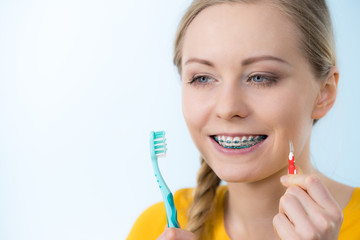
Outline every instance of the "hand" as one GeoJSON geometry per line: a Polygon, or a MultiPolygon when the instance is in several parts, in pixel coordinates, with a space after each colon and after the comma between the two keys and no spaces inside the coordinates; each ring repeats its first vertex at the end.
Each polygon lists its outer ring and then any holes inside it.
{"type": "Polygon", "coordinates": [[[183,230],[179,228],[166,228],[164,232],[156,239],[159,240],[195,240],[195,236],[193,233],[183,230]]]}
{"type": "Polygon", "coordinates": [[[280,239],[288,240],[313,239],[333,240],[338,239],[338,237],[343,218],[342,210],[323,184],[317,176],[313,175],[289,175],[281,177],[281,182],[287,189],[284,195],[280,198],[279,213],[274,217],[273,222],[274,227],[277,234],[280,239]]]}

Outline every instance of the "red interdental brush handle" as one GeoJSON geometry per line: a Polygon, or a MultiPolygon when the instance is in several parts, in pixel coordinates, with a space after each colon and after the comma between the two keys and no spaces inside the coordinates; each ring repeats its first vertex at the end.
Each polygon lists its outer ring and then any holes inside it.
{"type": "Polygon", "coordinates": [[[290,174],[294,174],[296,173],[295,160],[294,156],[291,154],[289,156],[288,163],[289,161],[288,172],[290,174]]]}
{"type": "Polygon", "coordinates": [[[290,151],[288,160],[289,164],[288,169],[288,174],[296,174],[295,160],[294,155],[294,149],[292,141],[290,140],[289,144],[290,146],[290,151]]]}

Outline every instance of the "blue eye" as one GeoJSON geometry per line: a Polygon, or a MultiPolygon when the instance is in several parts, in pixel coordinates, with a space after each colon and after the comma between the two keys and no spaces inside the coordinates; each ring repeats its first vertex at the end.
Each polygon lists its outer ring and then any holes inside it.
{"type": "Polygon", "coordinates": [[[264,82],[262,81],[266,80],[264,76],[258,75],[254,75],[256,76],[252,76],[251,79],[255,82],[264,82]]]}
{"type": "Polygon", "coordinates": [[[193,76],[189,82],[189,84],[199,85],[202,86],[200,85],[204,85],[211,84],[209,83],[216,81],[212,78],[207,76],[194,76],[194,78],[193,76]]]}
{"type": "Polygon", "coordinates": [[[207,83],[209,81],[209,77],[203,76],[201,76],[197,78],[197,81],[200,83],[207,83]]]}
{"type": "Polygon", "coordinates": [[[248,82],[253,85],[262,86],[269,86],[277,82],[277,78],[274,76],[268,76],[257,74],[248,77],[248,82]]]}

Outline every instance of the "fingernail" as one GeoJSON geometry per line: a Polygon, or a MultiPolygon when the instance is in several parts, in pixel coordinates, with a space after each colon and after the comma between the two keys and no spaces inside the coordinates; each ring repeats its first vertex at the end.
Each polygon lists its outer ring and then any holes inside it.
{"type": "Polygon", "coordinates": [[[288,176],[286,175],[282,176],[280,179],[281,183],[284,183],[282,184],[286,183],[286,182],[288,178],[288,176]]]}

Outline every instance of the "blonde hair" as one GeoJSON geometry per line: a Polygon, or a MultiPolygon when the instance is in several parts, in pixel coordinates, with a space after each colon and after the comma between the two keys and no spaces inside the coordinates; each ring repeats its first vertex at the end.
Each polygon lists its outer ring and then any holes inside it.
{"type": "MultiPolygon", "coordinates": [[[[315,76],[321,79],[325,78],[328,74],[331,67],[336,65],[335,43],[330,14],[325,0],[274,0],[270,3],[279,9],[284,14],[288,16],[298,28],[302,34],[301,45],[304,51],[304,55],[308,60],[313,69],[315,76]]],[[[255,3],[261,0],[194,0],[181,20],[178,29],[175,40],[174,49],[174,56],[173,61],[181,76],[182,66],[182,47],[187,28],[195,17],[203,10],[208,7],[218,4],[231,3],[255,3]]]]}
{"type": "MultiPolygon", "coordinates": [[[[330,15],[325,0],[274,0],[266,2],[277,8],[290,19],[297,27],[301,33],[300,46],[304,53],[304,56],[308,61],[312,69],[314,76],[321,81],[327,77],[331,68],[336,65],[335,45],[330,15]]],[[[201,161],[201,167],[198,174],[198,181],[194,196],[194,200],[188,214],[188,222],[187,229],[195,233],[197,238],[201,238],[202,234],[206,228],[206,223],[208,218],[211,214],[214,199],[220,180],[203,159],[201,161]]],[[[182,74],[182,48],[187,28],[193,20],[200,12],[208,7],[218,4],[233,3],[255,3],[262,0],[194,0],[180,22],[175,40],[173,62],[176,65],[180,75],[182,74]]]]}
{"type": "Polygon", "coordinates": [[[194,193],[194,199],[193,203],[190,208],[188,214],[188,223],[186,229],[194,233],[199,240],[206,227],[209,227],[209,225],[204,225],[214,209],[214,199],[216,195],[216,190],[219,185],[221,180],[218,177],[202,157],[201,159],[201,166],[198,173],[197,182],[197,186],[194,193]]]}

